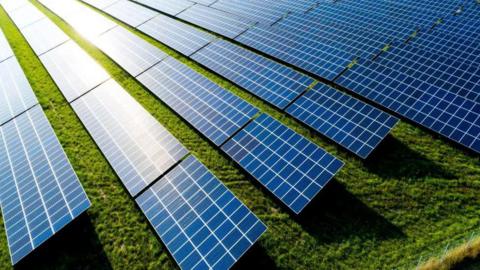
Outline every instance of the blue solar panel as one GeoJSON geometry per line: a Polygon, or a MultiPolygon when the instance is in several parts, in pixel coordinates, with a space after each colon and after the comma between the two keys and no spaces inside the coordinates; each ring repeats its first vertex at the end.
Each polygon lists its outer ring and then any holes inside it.
{"type": "Polygon", "coordinates": [[[323,84],[317,84],[313,88],[287,108],[287,112],[297,119],[303,122],[322,134],[326,136],[362,158],[366,158],[376,147],[397,123],[398,119],[376,108],[323,84]]]}
{"type": "Polygon", "coordinates": [[[201,163],[195,157],[190,156],[137,198],[136,200],[142,211],[147,217],[155,230],[182,270],[183,269],[229,269],[258,239],[266,231],[266,226],[241,202],[201,163]]]}
{"type": "Polygon", "coordinates": [[[179,161],[188,153],[186,149],[115,81],[109,80],[72,103],[73,108],[84,125],[131,195],[135,196],[179,161]]]}
{"type": "Polygon", "coordinates": [[[192,59],[198,62],[247,90],[281,109],[285,108],[289,104],[297,97],[306,90],[314,80],[289,68],[226,41],[222,40],[218,40],[192,55],[192,59]]]}
{"type": "Polygon", "coordinates": [[[215,37],[207,32],[201,31],[191,26],[174,19],[161,15],[160,15],[138,27],[139,30],[159,41],[185,55],[189,56],[212,41],[215,37]]]}
{"type": "Polygon", "coordinates": [[[170,15],[175,15],[185,10],[194,4],[193,2],[186,0],[133,0],[133,1],[144,5],[156,10],[166,13],[170,15]]]}
{"type": "Polygon", "coordinates": [[[337,83],[403,116],[476,151],[480,152],[480,105],[471,99],[478,99],[479,89],[474,80],[478,81],[478,76],[472,70],[478,70],[478,66],[459,66],[448,59],[437,55],[424,52],[406,45],[402,47],[397,47],[380,56],[379,61],[361,61],[337,80],[337,83]]]}
{"type": "Polygon", "coordinates": [[[181,13],[177,15],[177,17],[184,20],[202,27],[211,31],[230,38],[234,38],[246,30],[255,23],[244,18],[226,12],[201,5],[194,5],[181,13]]]}
{"type": "Polygon", "coordinates": [[[100,49],[134,77],[138,75],[167,57],[165,53],[153,45],[124,28],[119,26],[103,34],[97,39],[95,43],[100,49]]]}
{"type": "Polygon", "coordinates": [[[0,28],[0,62],[1,62],[13,56],[13,51],[12,51],[6,38],[0,28]]]}
{"type": "Polygon", "coordinates": [[[134,3],[127,0],[119,0],[119,1],[111,5],[104,9],[104,13],[105,12],[118,19],[133,27],[136,27],[155,17],[158,13],[147,8],[134,3]]]}
{"type": "Polygon", "coordinates": [[[12,262],[14,265],[43,243],[53,235],[90,207],[90,203],[62,148],[40,106],[36,106],[8,123],[0,127],[0,200],[12,262]]]}
{"type": "Polygon", "coordinates": [[[161,100],[165,103],[215,144],[220,145],[236,132],[252,118],[259,110],[226,90],[218,86],[208,79],[173,58],[168,58],[139,76],[138,80],[143,84],[161,100]]]}
{"type": "Polygon", "coordinates": [[[284,8],[276,3],[270,1],[244,0],[220,0],[216,2],[210,7],[234,14],[247,18],[253,21],[262,23],[270,25],[277,21],[288,12],[284,8]]]}
{"type": "Polygon", "coordinates": [[[221,147],[226,153],[294,212],[298,214],[332,178],[342,167],[343,163],[311,142],[266,114],[262,114],[221,147]]]}
{"type": "Polygon", "coordinates": [[[38,102],[28,81],[15,57],[12,57],[0,63],[0,125],[1,125],[37,104],[38,102]]]}

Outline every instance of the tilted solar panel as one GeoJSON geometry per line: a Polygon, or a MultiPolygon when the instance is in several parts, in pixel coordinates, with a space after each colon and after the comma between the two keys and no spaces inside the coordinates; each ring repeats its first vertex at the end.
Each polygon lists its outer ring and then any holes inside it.
{"type": "Polygon", "coordinates": [[[0,62],[1,62],[13,56],[13,52],[6,38],[0,28],[0,62]]]}
{"type": "Polygon", "coordinates": [[[101,66],[73,41],[69,41],[40,56],[40,59],[49,73],[52,77],[69,103],[92,89],[108,79],[110,77],[101,66]]]}
{"type": "Polygon", "coordinates": [[[69,37],[48,18],[44,18],[22,29],[21,31],[23,35],[28,42],[31,47],[38,56],[43,54],[52,49],[68,41],[69,37]]]}
{"type": "Polygon", "coordinates": [[[308,87],[314,80],[297,72],[292,69],[242,48],[227,41],[222,40],[218,40],[192,55],[192,59],[198,62],[261,98],[281,109],[283,109],[308,88],[308,87]]]}
{"type": "Polygon", "coordinates": [[[37,8],[30,4],[26,4],[19,8],[9,12],[8,13],[10,17],[19,29],[21,29],[45,17],[45,15],[37,9],[37,8]]]}
{"type": "Polygon", "coordinates": [[[193,2],[186,0],[133,0],[133,1],[144,5],[156,10],[166,13],[170,15],[175,15],[185,10],[194,4],[193,2]]]}
{"type": "Polygon", "coordinates": [[[100,49],[134,77],[138,75],[159,62],[167,56],[164,52],[133,33],[122,27],[119,26],[103,34],[97,39],[95,43],[100,49]]]}
{"type": "Polygon", "coordinates": [[[201,5],[194,5],[181,13],[177,15],[177,17],[184,20],[229,38],[234,38],[246,30],[255,23],[254,22],[236,15],[232,14],[226,12],[201,5]]]}
{"type": "Polygon", "coordinates": [[[323,84],[319,83],[288,107],[286,111],[294,117],[354,153],[363,158],[367,158],[368,156],[392,129],[398,121],[398,119],[376,108],[323,84]]]}
{"type": "Polygon", "coordinates": [[[0,3],[7,12],[9,12],[19,8],[29,3],[28,0],[0,0],[0,3]]]}
{"type": "Polygon", "coordinates": [[[233,159],[295,213],[299,214],[315,196],[343,166],[343,162],[339,160],[303,137],[266,114],[262,115],[249,124],[223,145],[222,149],[233,159]]]}
{"type": "Polygon", "coordinates": [[[201,31],[189,25],[163,15],[160,15],[138,27],[139,30],[170,47],[185,55],[189,56],[212,41],[215,37],[207,32],[201,31]]]}
{"type": "Polygon", "coordinates": [[[270,25],[274,23],[284,16],[288,12],[277,4],[268,1],[244,0],[219,0],[214,3],[211,7],[217,9],[237,15],[250,19],[250,20],[264,24],[270,25]]]}
{"type": "Polygon", "coordinates": [[[15,57],[12,57],[0,63],[0,125],[1,125],[37,104],[38,102],[28,81],[15,57]]]}
{"type": "Polygon", "coordinates": [[[207,6],[212,4],[216,2],[218,0],[192,0],[193,2],[201,4],[207,6]]]}
{"type": "Polygon", "coordinates": [[[81,0],[81,1],[86,3],[90,5],[99,9],[103,9],[119,1],[120,0],[81,0]]]}
{"type": "Polygon", "coordinates": [[[104,9],[105,12],[120,20],[133,27],[136,27],[155,17],[158,13],[150,9],[144,7],[132,2],[125,0],[119,0],[119,1],[111,5],[104,9]]]}
{"type": "Polygon", "coordinates": [[[136,200],[142,211],[147,217],[155,230],[182,270],[183,269],[229,269],[258,239],[266,231],[266,226],[240,201],[201,163],[195,157],[190,156],[138,197],[136,200]]]}
{"type": "Polygon", "coordinates": [[[118,84],[113,80],[109,80],[72,103],[72,107],[92,137],[131,195],[135,196],[184,157],[188,152],[182,145],[118,84]]]}
{"type": "Polygon", "coordinates": [[[173,58],[168,58],[139,76],[137,79],[159,98],[216,145],[220,145],[241,128],[258,112],[258,109],[226,90],[222,88],[203,76],[173,58]]]}
{"type": "Polygon", "coordinates": [[[36,106],[8,123],[0,127],[0,201],[8,240],[12,263],[15,264],[90,207],[90,203],[79,181],[40,106],[36,106]]]}
{"type": "MultiPolygon", "coordinates": [[[[439,76],[435,68],[436,63],[429,61],[435,65],[427,66],[428,62],[422,67],[418,67],[419,62],[412,61],[415,65],[410,67],[404,61],[400,61],[394,57],[397,52],[404,56],[400,49],[395,48],[380,57],[379,61],[361,61],[342,76],[337,79],[337,83],[399,114],[475,151],[480,152],[480,104],[458,94],[468,94],[472,92],[467,88],[459,88],[455,87],[449,90],[441,86],[448,81],[439,76]],[[388,57],[385,55],[394,55],[388,57]]],[[[469,86],[463,78],[456,76],[456,72],[448,74],[454,82],[461,82],[465,86],[469,86]]],[[[465,72],[461,70],[456,71],[465,72]]]]}

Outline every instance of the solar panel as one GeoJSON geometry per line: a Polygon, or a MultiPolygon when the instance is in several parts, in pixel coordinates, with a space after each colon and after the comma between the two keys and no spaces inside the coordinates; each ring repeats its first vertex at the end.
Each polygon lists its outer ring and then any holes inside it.
{"type": "Polygon", "coordinates": [[[69,41],[61,45],[40,56],[42,62],[69,103],[108,79],[109,77],[105,70],[73,41],[69,41]]]}
{"type": "Polygon", "coordinates": [[[173,16],[183,11],[193,5],[194,3],[190,1],[186,0],[132,0],[135,2],[142,4],[151,8],[168,14],[173,16]]]}
{"type": "Polygon", "coordinates": [[[192,59],[198,62],[247,90],[281,109],[283,109],[308,88],[308,87],[314,80],[289,68],[226,41],[222,40],[218,40],[192,55],[192,59]]]}
{"type": "Polygon", "coordinates": [[[136,27],[155,17],[158,13],[149,9],[129,1],[125,0],[121,0],[104,9],[105,12],[120,20],[133,27],[136,27]]]}
{"type": "Polygon", "coordinates": [[[363,158],[367,158],[368,156],[392,129],[398,121],[398,119],[376,108],[323,84],[317,84],[313,88],[287,108],[287,112],[294,117],[354,153],[363,158]]]}
{"type": "Polygon", "coordinates": [[[258,112],[258,109],[226,90],[218,86],[208,79],[173,58],[168,58],[136,78],[161,100],[171,108],[216,145],[220,145],[241,128],[258,112]]]}
{"type": "Polygon", "coordinates": [[[10,17],[19,29],[21,29],[45,17],[46,16],[37,9],[37,8],[30,4],[27,4],[23,6],[8,13],[10,17]]]}
{"type": "Polygon", "coordinates": [[[212,41],[215,37],[207,32],[201,31],[191,26],[174,19],[161,15],[160,15],[138,27],[139,30],[159,41],[185,55],[189,56],[212,41]]]}
{"type": "Polygon", "coordinates": [[[90,5],[99,9],[103,9],[119,1],[120,0],[81,0],[81,1],[86,3],[90,5]]]}
{"type": "Polygon", "coordinates": [[[223,11],[215,9],[201,5],[194,5],[181,13],[177,15],[177,17],[184,20],[229,38],[234,38],[246,30],[255,23],[251,21],[233,14],[227,13],[223,11]]]}
{"type": "Polygon", "coordinates": [[[226,142],[222,148],[226,153],[294,212],[298,214],[332,178],[342,167],[343,163],[300,135],[266,114],[262,114],[238,133],[230,140],[226,142]]]}
{"type": "Polygon", "coordinates": [[[195,157],[190,156],[136,199],[138,204],[165,245],[170,252],[181,269],[229,269],[258,239],[266,230],[266,226],[240,201],[201,163],[195,157]]]}
{"type": "Polygon", "coordinates": [[[31,47],[37,55],[41,55],[50,50],[68,41],[69,37],[51,21],[47,18],[44,18],[22,29],[21,31],[23,35],[28,42],[31,47]]]}
{"type": "Polygon", "coordinates": [[[13,52],[6,38],[0,28],[0,62],[1,62],[13,56],[13,52]]]}
{"type": "Polygon", "coordinates": [[[215,2],[211,7],[217,9],[234,14],[247,18],[253,21],[258,22],[269,25],[273,24],[281,18],[286,14],[288,10],[283,9],[278,3],[273,3],[269,1],[246,0],[220,0],[215,2]]]}
{"type": "Polygon", "coordinates": [[[421,54],[406,54],[399,46],[384,54],[376,61],[361,61],[337,80],[337,83],[399,114],[475,151],[480,152],[480,105],[471,99],[463,96],[479,96],[469,88],[471,76],[465,76],[472,71],[461,67],[457,69],[455,65],[446,70],[440,70],[436,67],[442,67],[442,63],[429,59],[422,59],[421,54]]]}
{"type": "Polygon", "coordinates": [[[119,85],[113,80],[109,80],[72,103],[72,107],[104,155],[119,177],[131,196],[135,196],[168,170],[188,153],[184,147],[138,103],[119,85]]]}
{"type": "Polygon", "coordinates": [[[28,3],[29,3],[28,0],[0,0],[0,3],[7,12],[9,12],[19,8],[28,3]]]}
{"type": "Polygon", "coordinates": [[[212,4],[216,2],[218,0],[194,0],[192,1],[206,6],[207,6],[212,4]]]}
{"type": "Polygon", "coordinates": [[[28,81],[15,57],[12,57],[0,63],[0,126],[6,122],[37,104],[38,102],[28,81]]]}
{"type": "Polygon", "coordinates": [[[168,56],[156,47],[122,27],[117,27],[100,36],[95,43],[100,49],[116,62],[130,74],[135,77],[168,56]]]}
{"type": "Polygon", "coordinates": [[[0,127],[0,198],[2,211],[11,257],[12,264],[15,264],[90,207],[90,203],[55,134],[39,105],[0,127]]]}

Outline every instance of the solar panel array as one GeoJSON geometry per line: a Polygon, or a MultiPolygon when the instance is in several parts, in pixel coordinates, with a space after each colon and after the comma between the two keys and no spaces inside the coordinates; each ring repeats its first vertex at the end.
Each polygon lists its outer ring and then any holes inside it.
{"type": "Polygon", "coordinates": [[[25,5],[21,7],[10,12],[9,15],[13,21],[14,21],[18,28],[23,28],[43,18],[45,16],[40,11],[33,6],[29,5],[25,5]]]}
{"type": "Polygon", "coordinates": [[[190,156],[136,199],[139,205],[181,269],[229,269],[257,240],[266,231],[266,226],[244,205],[202,164],[194,157],[190,156]]]}
{"type": "Polygon", "coordinates": [[[38,102],[28,81],[24,75],[23,71],[20,66],[15,57],[12,57],[0,63],[0,126],[18,115],[26,111],[38,103],[38,102]]]}
{"type": "Polygon", "coordinates": [[[294,212],[299,214],[306,206],[343,166],[342,162],[314,144],[266,114],[262,114],[221,147],[224,151],[294,212]]]}
{"type": "Polygon", "coordinates": [[[16,264],[23,258],[82,213],[89,208],[90,203],[62,148],[40,106],[37,106],[0,127],[0,198],[2,212],[7,234],[12,264],[16,264]]]}
{"type": "Polygon", "coordinates": [[[192,56],[192,59],[198,62],[240,86],[281,109],[283,109],[307,89],[309,85],[313,83],[312,79],[289,68],[281,65],[264,57],[258,55],[224,40],[217,40],[199,51],[192,56]]]}
{"type": "Polygon", "coordinates": [[[182,145],[122,88],[114,80],[110,80],[72,103],[72,107],[91,135],[131,195],[135,196],[184,157],[188,152],[182,145]]]}
{"type": "Polygon", "coordinates": [[[188,0],[133,0],[133,1],[160,11],[166,13],[170,15],[176,15],[181,12],[192,6],[194,3],[188,0]]]}
{"type": "Polygon", "coordinates": [[[1,30],[0,31],[0,62],[1,62],[13,56],[13,52],[10,47],[6,38],[1,30]]]}
{"type": "Polygon", "coordinates": [[[23,28],[22,27],[22,32],[26,40],[27,40],[31,47],[37,55],[41,55],[62,44],[68,41],[69,37],[62,31],[51,21],[47,18],[44,18],[36,22],[23,28]]]}
{"type": "Polygon", "coordinates": [[[122,21],[133,27],[136,27],[155,17],[158,13],[148,9],[146,9],[138,5],[127,0],[120,0],[105,8],[105,12],[122,21]]]}
{"type": "Polygon", "coordinates": [[[159,98],[215,144],[220,145],[241,128],[258,112],[258,109],[229,92],[225,90],[203,76],[183,64],[172,58],[168,58],[139,76],[138,80],[143,84],[159,98]]]}

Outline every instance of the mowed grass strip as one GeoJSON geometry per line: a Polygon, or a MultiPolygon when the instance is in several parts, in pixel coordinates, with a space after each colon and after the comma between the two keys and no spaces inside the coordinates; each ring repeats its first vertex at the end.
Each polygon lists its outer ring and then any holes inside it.
{"type": "MultiPolygon", "coordinates": [[[[39,4],[33,1],[46,14],[95,59],[138,101],[198,157],[245,203],[266,223],[269,229],[257,246],[240,261],[238,268],[261,267],[268,269],[387,269],[413,265],[421,255],[441,248],[452,238],[469,235],[479,224],[480,203],[477,194],[480,182],[480,158],[466,153],[458,147],[409,124],[401,122],[368,161],[361,161],[253,96],[211,73],[159,43],[129,28],[151,43],[205,75],[212,80],[270,114],[346,162],[346,166],[335,179],[299,217],[292,216],[219,151],[147,91],[141,85],[101,52],[79,36],[66,24],[39,4]]],[[[0,23],[14,50],[93,204],[87,215],[45,245],[40,251],[24,262],[23,268],[48,269],[170,269],[176,267],[149,226],[61,94],[23,38],[4,11],[0,9],[0,23]]],[[[6,239],[3,231],[0,240],[0,269],[9,269],[10,265],[6,239]]]]}

